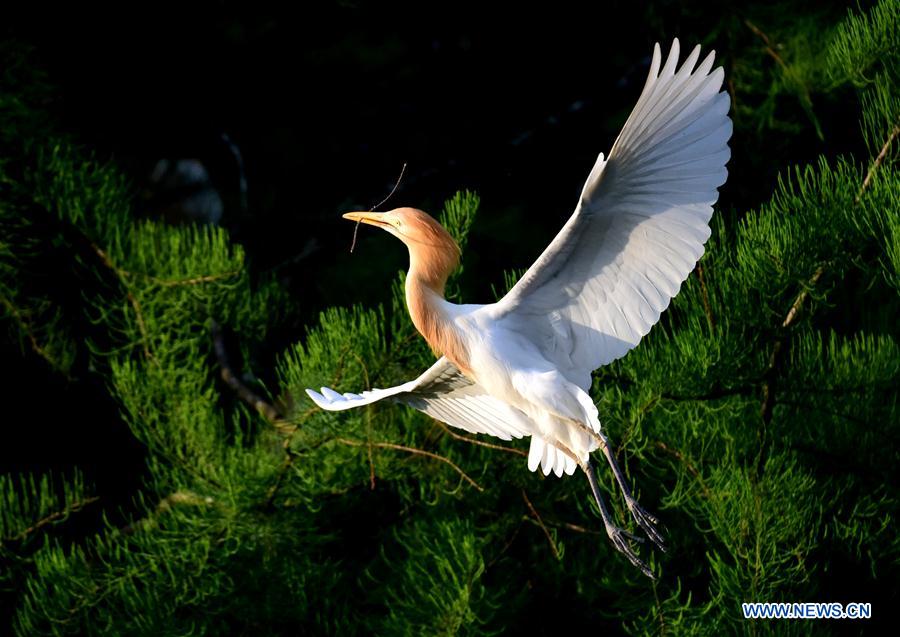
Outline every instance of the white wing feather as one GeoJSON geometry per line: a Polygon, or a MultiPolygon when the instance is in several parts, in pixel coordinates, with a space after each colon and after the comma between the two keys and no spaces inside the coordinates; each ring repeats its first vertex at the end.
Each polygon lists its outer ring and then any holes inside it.
{"type": "Polygon", "coordinates": [[[732,123],[727,115],[730,103],[727,93],[719,92],[723,78],[722,68],[712,69],[714,52],[695,68],[701,48],[696,47],[678,70],[679,44],[676,39],[661,71],[659,45],[655,45],[650,72],[640,97],[606,160],[601,153],[586,182],[578,207],[555,239],[522,278],[496,306],[495,317],[517,331],[530,336],[546,358],[554,362],[571,381],[583,387],[590,386],[590,371],[617,359],[633,348],[658,320],[703,253],[718,187],[726,181],[732,123]]]}
{"type": "Polygon", "coordinates": [[[432,367],[416,379],[392,388],[365,391],[360,394],[347,393],[341,394],[327,387],[321,388],[321,393],[307,388],[306,393],[321,408],[332,411],[351,409],[387,399],[411,406],[447,424],[476,434],[485,433],[507,440],[531,434],[537,430],[533,422],[522,412],[491,396],[481,386],[465,377],[447,358],[441,357],[432,367]]]}

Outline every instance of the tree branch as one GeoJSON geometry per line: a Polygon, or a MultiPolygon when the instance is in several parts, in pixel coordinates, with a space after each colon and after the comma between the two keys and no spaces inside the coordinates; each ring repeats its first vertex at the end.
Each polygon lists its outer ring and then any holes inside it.
{"type": "Polygon", "coordinates": [[[240,274],[241,270],[233,270],[212,275],[206,275],[182,279],[162,279],[146,274],[141,275],[161,286],[166,287],[191,286],[213,282],[229,278],[240,274]]]}
{"type": "Polygon", "coordinates": [[[130,275],[130,273],[120,268],[114,264],[106,252],[96,244],[91,241],[90,246],[100,259],[102,263],[118,277],[125,291],[126,296],[134,311],[136,320],[141,337],[145,357],[158,364],[158,363],[150,348],[150,344],[149,335],[143,315],[140,304],[137,299],[129,288],[126,280],[130,275]]]}
{"type": "Polygon", "coordinates": [[[705,497],[710,497],[710,491],[700,473],[687,457],[681,452],[668,446],[663,441],[656,441],[655,446],[661,450],[679,460],[685,467],[688,472],[697,480],[700,485],[705,497]]]}
{"type": "Polygon", "coordinates": [[[554,541],[552,536],[543,521],[541,517],[529,499],[524,489],[522,489],[521,492],[523,498],[528,508],[545,535],[554,555],[557,560],[561,559],[558,549],[554,541]]]}
{"type": "Polygon", "coordinates": [[[490,443],[479,440],[455,433],[442,422],[435,420],[436,423],[450,436],[455,439],[467,442],[471,444],[501,451],[527,457],[527,453],[519,449],[490,443]]]}
{"type": "Polygon", "coordinates": [[[285,419],[284,414],[277,408],[266,401],[242,383],[232,370],[229,364],[222,331],[217,322],[214,319],[211,323],[211,330],[215,353],[220,366],[220,375],[224,382],[235,391],[239,398],[251,406],[271,423],[275,424],[285,419]]]}
{"type": "Polygon", "coordinates": [[[54,512],[44,517],[14,536],[3,538],[4,542],[24,540],[27,536],[39,530],[47,525],[65,518],[69,515],[76,512],[93,503],[99,501],[99,496],[92,496],[79,501],[75,501],[64,508],[63,510],[54,512]]]}
{"type": "Polygon", "coordinates": [[[767,35],[748,19],[745,19],[744,22],[747,27],[764,42],[766,53],[776,61],[783,69],[787,70],[787,65],[779,54],[775,50],[772,45],[771,41],[767,35]]]}
{"type": "MultiPolygon", "coordinates": [[[[763,389],[763,399],[760,410],[760,416],[765,426],[771,421],[773,413],[776,389],[776,373],[781,354],[786,344],[786,338],[782,337],[773,345],[768,364],[763,376],[764,380],[763,389]]],[[[809,293],[816,285],[825,271],[825,264],[821,264],[812,275],[804,288],[795,299],[781,325],[782,330],[789,328],[795,321],[809,293]]],[[[764,442],[765,435],[763,431],[761,443],[764,442]]]]}
{"type": "Polygon", "coordinates": [[[451,460],[445,457],[425,450],[399,445],[393,443],[379,442],[370,443],[340,438],[335,438],[334,441],[351,446],[366,446],[370,444],[374,447],[397,450],[434,459],[446,463],[451,467],[464,479],[472,486],[483,493],[484,489],[480,485],[451,460]]]}
{"type": "Polygon", "coordinates": [[[5,295],[0,295],[0,302],[26,335],[34,352],[58,370],[63,371],[66,377],[70,377],[68,373],[61,369],[61,365],[51,356],[48,350],[39,343],[31,323],[25,318],[26,311],[21,310],[8,299],[5,295]]]}
{"type": "Polygon", "coordinates": [[[511,536],[500,551],[485,565],[486,570],[491,568],[508,550],[512,545],[517,537],[525,521],[523,517],[519,522],[511,536]]]}
{"type": "Polygon", "coordinates": [[[572,523],[566,522],[557,522],[555,523],[551,522],[551,525],[555,525],[561,528],[564,528],[578,533],[594,535],[604,535],[600,531],[589,529],[583,526],[572,523]]]}
{"type": "Polygon", "coordinates": [[[286,437],[284,441],[285,457],[275,482],[268,490],[264,508],[268,509],[272,507],[276,496],[282,485],[287,472],[293,464],[294,456],[290,449],[290,437],[286,437]]]}
{"type": "Polygon", "coordinates": [[[211,496],[203,496],[188,490],[183,491],[175,491],[160,499],[153,511],[148,513],[145,517],[140,518],[128,524],[120,529],[123,534],[130,535],[143,528],[150,527],[157,522],[159,516],[173,509],[174,506],[186,505],[191,506],[209,506],[216,503],[211,496]]]}
{"type": "MultiPolygon", "coordinates": [[[[773,346],[768,365],[764,375],[763,398],[760,410],[762,425],[760,432],[760,445],[759,457],[761,461],[766,435],[766,428],[771,419],[773,414],[776,390],[776,369],[786,344],[786,337],[781,337],[773,346]]],[[[872,165],[867,172],[861,185],[860,189],[853,202],[854,206],[858,204],[862,196],[871,185],[873,176],[882,164],[887,155],[889,147],[900,135],[900,122],[898,122],[891,131],[872,165]]],[[[790,308],[781,326],[783,330],[789,328],[795,321],[810,292],[820,280],[825,271],[825,264],[821,264],[813,274],[802,291],[798,294],[790,308]]],[[[748,26],[755,29],[748,21],[748,26]]]]}
{"type": "Polygon", "coordinates": [[[875,172],[881,165],[886,157],[890,145],[900,134],[900,121],[894,126],[885,143],[881,149],[873,164],[867,172],[859,192],[854,200],[854,204],[858,203],[861,197],[868,188],[875,172]]]}

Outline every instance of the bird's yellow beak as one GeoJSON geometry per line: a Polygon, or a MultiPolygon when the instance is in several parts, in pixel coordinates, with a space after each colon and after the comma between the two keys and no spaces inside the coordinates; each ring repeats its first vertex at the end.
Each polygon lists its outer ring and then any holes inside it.
{"type": "Polygon", "coordinates": [[[391,227],[390,224],[383,220],[384,213],[372,212],[365,211],[367,212],[350,212],[343,215],[343,218],[353,221],[384,228],[387,227],[391,227]]]}

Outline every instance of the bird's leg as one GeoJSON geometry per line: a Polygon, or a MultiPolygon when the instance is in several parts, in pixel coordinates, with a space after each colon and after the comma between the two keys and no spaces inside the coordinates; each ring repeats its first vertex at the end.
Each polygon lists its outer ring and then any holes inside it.
{"type": "Polygon", "coordinates": [[[666,551],[663,539],[656,526],[660,521],[640,506],[636,499],[632,495],[629,487],[612,451],[608,438],[601,432],[596,432],[577,420],[573,420],[578,426],[595,440],[602,451],[613,473],[623,495],[627,506],[635,521],[657,547],[664,552],[666,551]]]}
{"type": "Polygon", "coordinates": [[[628,508],[637,524],[657,547],[664,552],[666,551],[663,539],[655,525],[659,524],[659,520],[641,507],[632,495],[606,436],[602,433],[596,433],[601,442],[601,448],[623,494],[628,508]]]}
{"type": "Polygon", "coordinates": [[[600,510],[607,534],[616,549],[625,555],[632,564],[641,570],[643,574],[654,580],[655,576],[648,566],[637,556],[627,541],[628,539],[643,543],[643,538],[638,537],[619,528],[614,525],[610,513],[601,496],[597,479],[590,461],[584,462],[579,461],[579,465],[587,477],[593,494],[600,510]]]}

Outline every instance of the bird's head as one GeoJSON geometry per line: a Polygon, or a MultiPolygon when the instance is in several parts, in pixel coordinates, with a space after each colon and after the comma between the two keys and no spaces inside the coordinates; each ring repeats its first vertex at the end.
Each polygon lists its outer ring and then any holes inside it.
{"type": "Polygon", "coordinates": [[[411,272],[421,277],[422,281],[441,292],[448,276],[459,265],[460,249],[450,234],[431,216],[420,210],[408,207],[402,207],[382,213],[374,212],[352,212],[344,214],[342,218],[382,228],[404,242],[409,250],[411,265],[411,272]]]}

